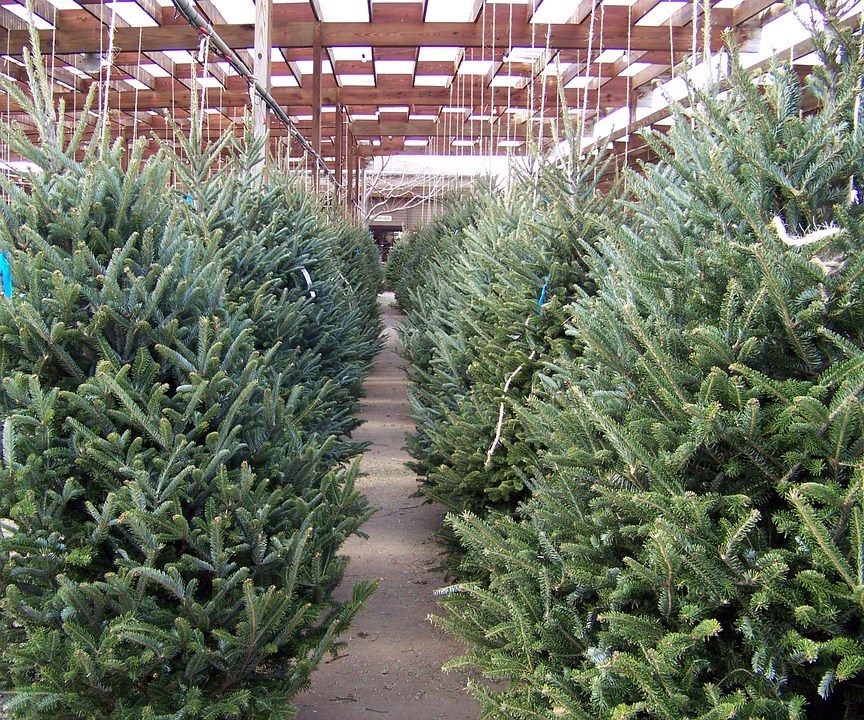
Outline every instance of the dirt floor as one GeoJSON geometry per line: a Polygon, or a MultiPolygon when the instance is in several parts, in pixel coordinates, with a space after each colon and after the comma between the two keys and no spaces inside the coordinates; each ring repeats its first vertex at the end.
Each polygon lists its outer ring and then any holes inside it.
{"type": "Polygon", "coordinates": [[[443,510],[414,496],[418,479],[403,466],[409,456],[401,449],[413,424],[408,416],[407,386],[400,358],[395,353],[398,315],[391,307],[392,293],[381,297],[387,344],[368,382],[362,426],[354,437],[373,443],[362,459],[360,489],[379,510],[363,528],[369,539],[350,538],[343,550],[351,559],[342,590],[362,578],[378,578],[379,587],[348,632],[348,649],[316,671],[311,689],[298,699],[298,720],[361,720],[386,716],[400,720],[476,720],[480,709],[465,689],[466,677],[455,671],[444,673],[440,667],[460,651],[457,643],[432,626],[426,617],[437,610],[432,592],[447,582],[437,569],[442,557],[432,535],[440,528],[443,510]]]}

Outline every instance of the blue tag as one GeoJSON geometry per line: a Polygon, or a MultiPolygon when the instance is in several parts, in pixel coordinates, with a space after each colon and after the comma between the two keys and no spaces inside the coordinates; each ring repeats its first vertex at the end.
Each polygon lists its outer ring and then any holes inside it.
{"type": "Polygon", "coordinates": [[[192,196],[191,195],[187,195],[185,199],[187,205],[192,206],[194,205],[194,200],[192,196]]]}
{"type": "Polygon", "coordinates": [[[543,286],[542,287],[540,295],[538,302],[538,312],[542,314],[542,308],[545,302],[549,283],[551,275],[547,275],[543,286]]]}
{"type": "Polygon", "coordinates": [[[5,251],[0,254],[0,279],[2,279],[2,288],[4,296],[8,298],[12,298],[13,290],[11,268],[8,258],[8,255],[5,251]]]}

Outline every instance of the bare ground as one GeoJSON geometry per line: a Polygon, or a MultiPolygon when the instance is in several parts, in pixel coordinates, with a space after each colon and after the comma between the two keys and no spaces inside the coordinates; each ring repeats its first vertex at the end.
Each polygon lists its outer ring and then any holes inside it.
{"type": "Polygon", "coordinates": [[[350,538],[343,550],[351,559],[343,586],[343,594],[360,578],[376,578],[380,585],[350,629],[347,649],[316,671],[311,689],[298,699],[298,720],[362,720],[387,717],[397,720],[476,720],[480,708],[465,690],[466,677],[455,671],[444,673],[440,667],[460,651],[457,643],[432,626],[426,617],[436,609],[433,591],[447,582],[437,569],[442,559],[433,535],[440,528],[444,510],[415,497],[417,478],[403,465],[410,457],[401,449],[413,424],[408,416],[407,385],[401,362],[395,351],[398,314],[391,308],[392,293],[380,297],[387,343],[367,384],[367,396],[362,416],[364,423],[353,437],[373,443],[362,458],[359,488],[379,510],[363,528],[369,539],[350,538]]]}

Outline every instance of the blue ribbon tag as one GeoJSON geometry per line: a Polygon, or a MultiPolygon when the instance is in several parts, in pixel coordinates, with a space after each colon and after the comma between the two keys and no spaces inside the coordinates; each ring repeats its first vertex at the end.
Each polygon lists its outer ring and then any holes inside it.
{"type": "Polygon", "coordinates": [[[547,291],[549,282],[551,278],[551,275],[547,275],[538,300],[538,312],[542,314],[542,308],[546,300],[547,291]]]}
{"type": "Polygon", "coordinates": [[[186,195],[185,200],[186,204],[190,206],[194,206],[194,198],[190,195],[186,195]]]}
{"type": "Polygon", "coordinates": [[[13,291],[11,268],[8,258],[8,255],[5,251],[0,254],[0,279],[2,279],[2,288],[4,296],[11,299],[13,291]]]}

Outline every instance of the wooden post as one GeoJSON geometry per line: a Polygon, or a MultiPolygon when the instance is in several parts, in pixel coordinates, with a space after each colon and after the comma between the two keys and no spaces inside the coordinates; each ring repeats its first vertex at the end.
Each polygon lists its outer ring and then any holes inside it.
{"type": "Polygon", "coordinates": [[[353,160],[355,149],[353,136],[349,130],[348,137],[346,159],[347,183],[345,197],[346,206],[353,212],[353,204],[352,206],[354,187],[353,160]]]}
{"type": "MultiPolygon", "coordinates": [[[[344,131],[343,122],[343,107],[337,99],[335,125],[335,178],[337,183],[343,184],[343,135],[344,131]]],[[[344,202],[346,197],[343,190],[338,190],[338,198],[344,202]]]]}
{"type": "MultiPolygon", "coordinates": [[[[254,43],[254,76],[257,82],[269,91],[271,84],[271,58],[272,36],[271,26],[272,10],[272,0],[257,0],[255,5],[256,13],[254,43]]],[[[255,166],[255,174],[264,178],[269,140],[269,108],[252,88],[253,126],[253,136],[264,139],[263,149],[264,155],[261,163],[255,166]]]]}
{"type": "MultiPolygon", "coordinates": [[[[321,154],[321,139],[322,129],[321,106],[323,60],[322,59],[321,28],[320,22],[316,21],[314,26],[313,45],[312,112],[312,131],[311,144],[316,153],[321,154]]],[[[314,187],[318,188],[318,177],[319,169],[316,161],[315,168],[315,176],[313,180],[314,187]]]]}

